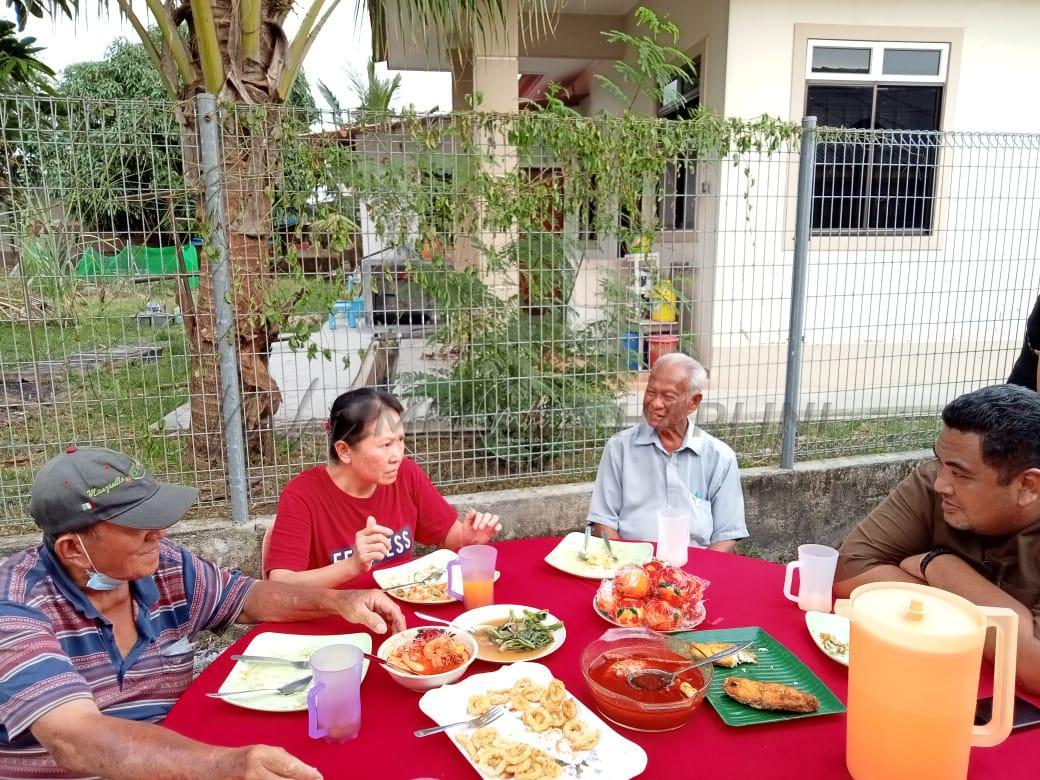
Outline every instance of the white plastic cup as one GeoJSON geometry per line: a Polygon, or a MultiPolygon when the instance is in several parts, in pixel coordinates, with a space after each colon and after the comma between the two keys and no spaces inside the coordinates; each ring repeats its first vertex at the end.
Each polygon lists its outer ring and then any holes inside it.
{"type": "Polygon", "coordinates": [[[787,564],[784,585],[784,594],[790,601],[796,601],[802,610],[829,613],[832,608],[832,593],[838,555],[838,551],[830,547],[816,544],[806,544],[798,547],[798,560],[787,564]],[[800,579],[798,595],[792,593],[793,576],[795,569],[799,569],[800,579]]]}
{"type": "Polygon", "coordinates": [[[656,558],[674,566],[681,567],[687,563],[690,532],[690,513],[684,510],[673,508],[665,508],[657,511],[657,537],[656,558]]]}

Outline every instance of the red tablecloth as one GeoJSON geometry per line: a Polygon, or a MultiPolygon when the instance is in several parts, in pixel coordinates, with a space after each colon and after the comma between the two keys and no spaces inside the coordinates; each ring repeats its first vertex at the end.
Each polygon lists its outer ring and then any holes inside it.
{"type": "MultiPolygon", "coordinates": [[[[356,741],[334,746],[307,737],[306,713],[262,714],[203,696],[218,689],[233,665],[229,655],[242,652],[252,637],[247,635],[214,661],[186,691],[165,721],[167,728],[210,743],[235,746],[263,743],[281,746],[321,770],[327,779],[352,777],[394,780],[422,777],[454,778],[474,776],[470,766],[445,737],[414,738],[412,731],[433,724],[417,707],[418,695],[402,688],[378,668],[371,667],[362,686],[362,730],[356,741]]],[[[847,777],[844,761],[845,715],[823,716],[781,723],[735,728],[724,725],[707,702],[686,727],[670,733],[648,734],[619,729],[623,735],[641,745],[650,757],[644,778],[724,778],[847,777]]],[[[702,628],[761,626],[807,664],[843,702],[847,702],[847,669],[824,656],[813,643],[805,627],[803,613],[781,594],[784,571],[779,564],[693,549],[687,569],[711,581],[706,600],[708,618],[702,628]]],[[[577,662],[582,649],[609,627],[591,608],[596,582],[560,573],[542,560],[559,539],[533,539],[498,543],[501,577],[495,591],[496,601],[547,608],[566,622],[567,640],[559,650],[541,661],[565,682],[569,691],[593,707],[577,662]]],[[[1040,742],[1040,727],[1015,732],[999,747],[972,750],[971,778],[1035,778],[1040,742]]],[[[347,630],[342,620],[330,619],[304,624],[264,624],[255,630],[307,634],[338,634],[347,630]]],[[[460,604],[424,608],[448,620],[463,611],[460,604]]],[[[471,666],[471,673],[491,671],[497,666],[478,661],[471,666]]],[[[423,623],[403,604],[410,626],[423,623]]]]}

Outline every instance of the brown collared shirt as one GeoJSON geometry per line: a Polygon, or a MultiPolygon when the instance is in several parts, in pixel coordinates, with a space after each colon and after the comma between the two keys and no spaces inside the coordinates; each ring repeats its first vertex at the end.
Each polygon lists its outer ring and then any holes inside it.
{"type": "Polygon", "coordinates": [[[1015,534],[996,536],[985,536],[951,527],[943,518],[941,498],[932,488],[940,465],[934,458],[920,465],[892,490],[888,497],[854,528],[841,546],[836,581],[848,579],[880,564],[899,565],[906,557],[927,552],[937,546],[948,547],[973,566],[987,579],[1030,609],[1034,617],[1034,634],[1040,637],[1040,521],[1015,534]]]}

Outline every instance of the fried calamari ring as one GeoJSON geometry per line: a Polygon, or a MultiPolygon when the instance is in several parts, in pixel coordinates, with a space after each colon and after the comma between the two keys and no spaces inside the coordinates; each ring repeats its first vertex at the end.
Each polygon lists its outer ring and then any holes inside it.
{"type": "Polygon", "coordinates": [[[574,750],[588,750],[595,746],[599,740],[599,732],[591,728],[583,721],[575,719],[564,724],[562,731],[564,737],[574,750]]]}
{"type": "Polygon", "coordinates": [[[495,775],[501,775],[507,764],[505,757],[503,748],[496,744],[492,744],[478,750],[477,755],[477,763],[485,768],[495,775]]]}
{"type": "Polygon", "coordinates": [[[503,689],[490,692],[488,695],[489,700],[492,705],[496,705],[503,704],[513,698],[513,693],[512,689],[503,689]]]}
{"type": "Polygon", "coordinates": [[[497,730],[489,725],[472,732],[470,738],[473,745],[478,751],[490,745],[497,740],[499,736],[497,730]]]}
{"type": "Polygon", "coordinates": [[[491,708],[492,704],[488,695],[484,694],[477,694],[470,697],[467,703],[467,712],[472,715],[477,716],[483,715],[491,708]]]}
{"type": "Polygon", "coordinates": [[[531,730],[537,733],[547,730],[551,725],[552,719],[550,714],[542,707],[534,707],[523,713],[522,719],[525,725],[531,730]]]}
{"type": "Polygon", "coordinates": [[[536,705],[521,696],[517,696],[509,702],[510,706],[512,710],[519,712],[524,712],[535,707],[536,705]]]}
{"type": "Polygon", "coordinates": [[[543,698],[543,702],[548,708],[553,709],[561,705],[566,700],[567,692],[564,683],[557,679],[553,679],[546,691],[543,698]]]}

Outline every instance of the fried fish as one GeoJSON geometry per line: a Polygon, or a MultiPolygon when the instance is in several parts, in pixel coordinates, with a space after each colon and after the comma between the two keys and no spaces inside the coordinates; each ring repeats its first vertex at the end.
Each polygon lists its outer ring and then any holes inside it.
{"type": "MultiPolygon", "coordinates": [[[[714,666],[733,668],[741,664],[757,664],[757,657],[755,653],[747,649],[743,649],[738,652],[714,661],[714,666]]],[[[706,657],[735,646],[731,643],[692,643],[688,645],[696,652],[688,657],[694,660],[699,657],[706,657]]]]}
{"type": "Polygon", "coordinates": [[[730,676],[723,682],[723,689],[726,694],[735,700],[750,707],[762,710],[799,712],[803,713],[816,712],[819,708],[819,702],[816,697],[790,686],[776,683],[761,682],[745,678],[730,676]]]}

